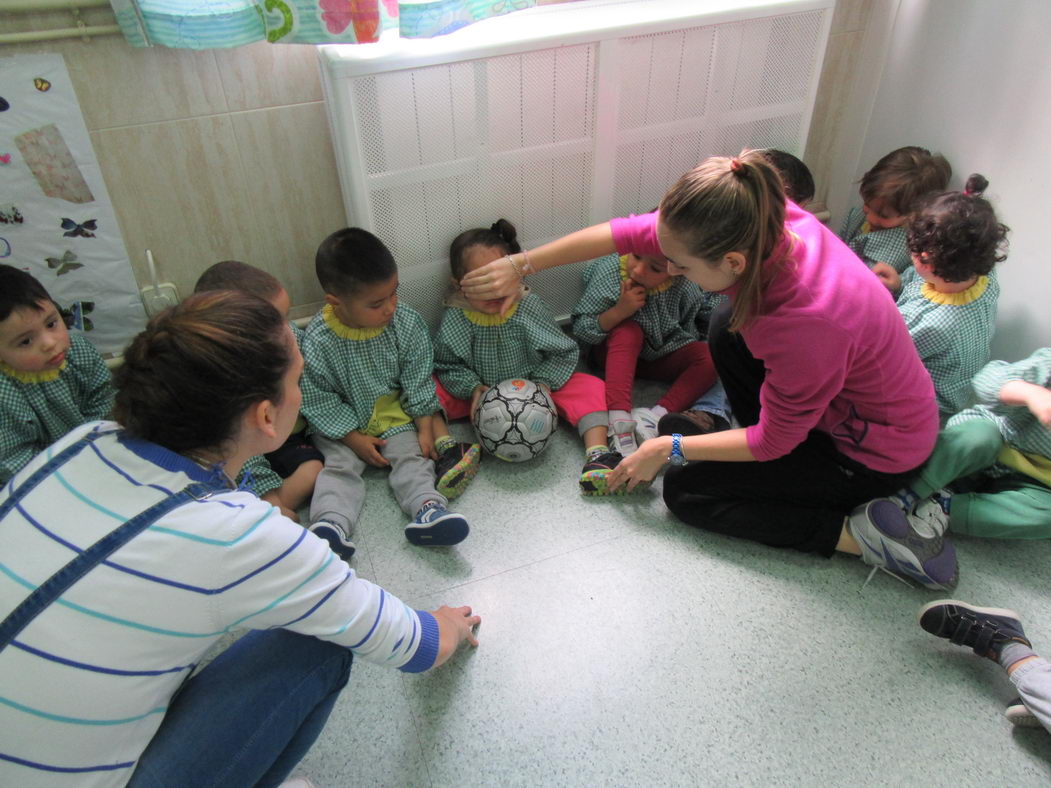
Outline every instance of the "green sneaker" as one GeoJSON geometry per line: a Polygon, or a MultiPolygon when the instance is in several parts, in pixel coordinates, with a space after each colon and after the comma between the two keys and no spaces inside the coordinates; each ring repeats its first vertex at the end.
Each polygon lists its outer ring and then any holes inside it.
{"type": "MultiPolygon", "coordinates": [[[[619,463],[623,458],[621,454],[613,451],[591,456],[584,465],[580,476],[579,483],[582,493],[588,496],[624,495],[628,493],[627,486],[623,485],[616,490],[611,490],[608,483],[608,478],[619,463]]],[[[641,492],[650,486],[650,482],[644,482],[637,485],[632,492],[641,492]]]]}
{"type": "Polygon", "coordinates": [[[435,467],[436,485],[436,491],[449,500],[454,499],[462,494],[470,482],[478,472],[481,456],[480,444],[456,443],[441,453],[435,467]]]}

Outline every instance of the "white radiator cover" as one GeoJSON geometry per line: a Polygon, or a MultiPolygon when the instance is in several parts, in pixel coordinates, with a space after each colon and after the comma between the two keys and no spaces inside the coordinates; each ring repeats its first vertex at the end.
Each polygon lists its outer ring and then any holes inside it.
{"type": "MultiPolygon", "coordinates": [[[[388,245],[399,265],[402,299],[436,326],[449,282],[448,245],[458,232],[506,217],[516,225],[523,245],[529,248],[610,217],[650,210],[676,178],[709,155],[731,155],[746,147],[777,147],[801,156],[805,144],[835,1],[735,2],[716,0],[585,0],[565,5],[544,6],[478,23],[449,36],[428,40],[387,40],[373,45],[320,47],[319,58],[348,223],[372,231],[388,245]]],[[[569,314],[580,292],[580,266],[566,266],[530,277],[529,284],[561,318],[569,314]]]]}

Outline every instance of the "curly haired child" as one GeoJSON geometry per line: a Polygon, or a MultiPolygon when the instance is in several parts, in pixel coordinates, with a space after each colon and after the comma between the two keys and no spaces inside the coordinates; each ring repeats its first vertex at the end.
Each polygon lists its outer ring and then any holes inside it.
{"type": "Polygon", "coordinates": [[[838,235],[876,273],[892,269],[900,274],[909,267],[910,257],[905,240],[905,224],[919,202],[927,193],[946,190],[951,174],[951,167],[944,157],[919,146],[907,146],[894,150],[883,157],[861,178],[859,191],[863,206],[851,208],[838,235]]]}
{"type": "MultiPolygon", "coordinates": [[[[982,195],[988,183],[982,175],[971,174],[963,192],[948,192],[927,197],[910,223],[907,233],[907,244],[914,266],[902,276],[898,305],[918,352],[934,383],[942,424],[969,403],[971,380],[988,360],[995,321],[999,287],[993,266],[1005,259],[1007,227],[998,222],[992,206],[982,195]]],[[[897,275],[892,273],[888,285],[893,287],[897,275]]]]}

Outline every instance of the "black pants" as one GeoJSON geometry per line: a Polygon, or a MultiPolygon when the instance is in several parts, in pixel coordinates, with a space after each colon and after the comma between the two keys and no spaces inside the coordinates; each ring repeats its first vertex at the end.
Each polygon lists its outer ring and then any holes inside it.
{"type": "MultiPolygon", "coordinates": [[[[800,445],[787,455],[767,462],[694,462],[667,471],[664,482],[664,500],[671,511],[684,522],[702,528],[771,545],[832,556],[846,515],[857,505],[875,497],[886,495],[904,486],[915,471],[892,474],[875,471],[837,451],[829,435],[814,429],[800,445]]],[[[765,377],[764,363],[754,358],[740,335],[727,330],[730,313],[729,304],[724,304],[712,315],[708,345],[735,417],[742,426],[758,424],[760,408],[759,391],[765,377]]]]}

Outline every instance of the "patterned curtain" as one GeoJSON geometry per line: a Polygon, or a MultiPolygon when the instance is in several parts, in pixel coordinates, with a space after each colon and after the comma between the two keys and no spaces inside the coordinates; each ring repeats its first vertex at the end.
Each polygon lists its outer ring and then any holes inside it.
{"type": "Polygon", "coordinates": [[[202,49],[235,47],[263,40],[273,43],[298,43],[319,44],[376,42],[383,31],[394,28],[405,38],[426,38],[446,34],[474,22],[536,5],[535,0],[110,0],[127,41],[136,47],[158,45],[175,48],[202,49]]]}

